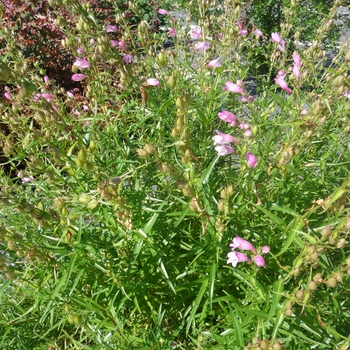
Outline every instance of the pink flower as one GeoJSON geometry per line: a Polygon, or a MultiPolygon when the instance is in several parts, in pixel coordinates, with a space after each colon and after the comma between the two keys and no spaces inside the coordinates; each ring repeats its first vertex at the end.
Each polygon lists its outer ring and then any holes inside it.
{"type": "Polygon", "coordinates": [[[236,267],[238,262],[249,262],[250,260],[244,253],[233,251],[232,251],[227,254],[228,260],[227,259],[227,264],[232,264],[233,267],[236,267]]]}
{"type": "Polygon", "coordinates": [[[58,112],[59,110],[59,108],[57,104],[52,104],[52,108],[56,111],[58,112]]]}
{"type": "Polygon", "coordinates": [[[33,98],[35,102],[39,102],[41,97],[41,94],[40,93],[36,93],[36,95],[35,93],[33,98]]]}
{"type": "Polygon", "coordinates": [[[11,92],[10,94],[9,89],[6,85],[5,87],[5,91],[4,96],[6,99],[11,99],[12,97],[11,92]]]}
{"type": "Polygon", "coordinates": [[[284,51],[285,46],[285,42],[280,36],[277,32],[275,32],[271,34],[271,40],[279,45],[278,46],[278,47],[280,51],[284,51]]]}
{"type": "Polygon", "coordinates": [[[84,111],[89,111],[89,107],[87,105],[83,105],[82,107],[84,111]]]}
{"type": "Polygon", "coordinates": [[[126,64],[131,64],[133,60],[133,56],[129,54],[123,54],[122,61],[126,64]]]}
{"type": "Polygon", "coordinates": [[[230,126],[235,127],[238,122],[238,120],[236,116],[232,113],[228,111],[224,110],[222,110],[222,111],[218,113],[218,117],[225,122],[231,123],[230,124],[230,126]]]}
{"type": "Polygon", "coordinates": [[[194,50],[204,51],[208,49],[209,49],[210,45],[209,43],[205,42],[197,42],[195,45],[194,50]]]}
{"type": "Polygon", "coordinates": [[[20,178],[21,178],[22,183],[26,183],[30,182],[34,180],[34,177],[33,176],[25,177],[23,176],[22,172],[20,172],[16,175],[20,178]]]}
{"type": "Polygon", "coordinates": [[[277,76],[275,79],[275,83],[280,86],[283,90],[290,94],[292,91],[288,86],[284,79],[285,78],[281,76],[277,76]]]}
{"type": "Polygon", "coordinates": [[[67,91],[66,93],[68,97],[75,99],[73,98],[75,98],[74,94],[70,91],[67,91]]]}
{"type": "Polygon", "coordinates": [[[85,52],[83,48],[82,47],[78,47],[77,52],[79,55],[83,55],[85,52]]]}
{"type": "Polygon", "coordinates": [[[238,236],[236,236],[233,240],[230,246],[232,249],[233,250],[237,248],[245,250],[249,250],[253,252],[256,252],[256,250],[253,245],[249,242],[238,236]]]}
{"type": "Polygon", "coordinates": [[[238,33],[238,35],[243,35],[243,36],[248,34],[248,30],[246,29],[241,29],[238,33]]]}
{"type": "Polygon", "coordinates": [[[260,37],[264,37],[263,33],[256,27],[254,27],[253,30],[253,34],[259,37],[262,36],[260,37]]]}
{"type": "Polygon", "coordinates": [[[279,70],[277,74],[279,76],[284,77],[286,74],[287,73],[283,70],[279,70]]]}
{"type": "Polygon", "coordinates": [[[212,138],[214,142],[214,145],[218,145],[216,144],[223,145],[229,143],[234,143],[238,142],[234,139],[234,137],[228,134],[223,133],[217,130],[216,131],[217,135],[212,138]]]}
{"type": "Polygon", "coordinates": [[[170,29],[169,27],[169,35],[173,37],[176,37],[176,33],[175,29],[171,27],[170,29]]]}
{"type": "Polygon", "coordinates": [[[237,93],[244,94],[244,91],[242,87],[237,84],[233,83],[229,81],[225,82],[225,84],[227,86],[222,89],[233,93],[237,93]]]}
{"type": "Polygon", "coordinates": [[[276,43],[278,44],[282,44],[281,43],[283,40],[277,32],[273,32],[271,35],[271,40],[276,43]]]}
{"type": "Polygon", "coordinates": [[[44,80],[45,83],[49,83],[49,77],[48,76],[44,76],[43,80],[44,80]]]}
{"type": "Polygon", "coordinates": [[[127,49],[127,47],[124,41],[119,41],[119,43],[118,43],[120,48],[122,49],[120,50],[126,51],[127,49]]]}
{"type": "Polygon", "coordinates": [[[92,38],[89,40],[90,44],[93,44],[91,45],[95,44],[95,40],[96,39],[92,38]]]}
{"type": "Polygon", "coordinates": [[[249,103],[247,102],[251,103],[253,102],[255,98],[253,97],[255,96],[249,96],[247,99],[245,96],[241,96],[240,99],[240,101],[244,103],[249,103]]]}
{"type": "Polygon", "coordinates": [[[106,24],[106,31],[107,33],[116,32],[118,29],[116,26],[108,24],[107,26],[106,24]]]}
{"type": "Polygon", "coordinates": [[[71,78],[73,81],[80,81],[86,78],[86,75],[84,74],[73,74],[71,78]]]}
{"type": "Polygon", "coordinates": [[[252,168],[256,167],[257,163],[257,159],[252,153],[248,152],[246,154],[246,159],[248,166],[252,168]]]}
{"type": "Polygon", "coordinates": [[[296,65],[294,65],[292,69],[293,74],[294,74],[297,79],[300,79],[301,75],[300,71],[300,67],[299,67],[296,65]]]}
{"type": "Polygon", "coordinates": [[[218,58],[211,61],[206,65],[207,68],[211,67],[212,68],[216,68],[222,66],[222,64],[220,60],[220,57],[218,57],[218,58]]]}
{"type": "Polygon", "coordinates": [[[250,125],[247,123],[240,123],[239,128],[242,129],[246,130],[250,128],[250,125]]]}
{"type": "Polygon", "coordinates": [[[52,94],[43,93],[41,96],[48,102],[51,102],[52,98],[52,94]]]}
{"type": "Polygon", "coordinates": [[[76,58],[76,60],[73,65],[81,69],[90,68],[91,66],[91,65],[87,60],[80,58],[76,58]]]}
{"type": "Polygon", "coordinates": [[[159,81],[157,79],[153,78],[148,78],[146,81],[148,85],[154,86],[158,86],[159,85],[159,81]]]}
{"type": "Polygon", "coordinates": [[[343,95],[348,98],[350,99],[350,90],[348,90],[344,92],[343,95]]]}
{"type": "Polygon", "coordinates": [[[190,31],[190,35],[192,39],[201,39],[202,36],[201,29],[199,26],[190,25],[191,30],[190,31]]]}
{"type": "Polygon", "coordinates": [[[158,12],[159,14],[164,15],[169,15],[169,12],[167,10],[163,9],[159,9],[158,12]]]}
{"type": "Polygon", "coordinates": [[[263,257],[259,255],[255,255],[253,259],[256,265],[260,267],[261,267],[265,265],[265,261],[263,257]]]}
{"type": "Polygon", "coordinates": [[[110,44],[114,47],[120,46],[119,45],[119,41],[117,40],[110,40],[110,44]]]}
{"type": "Polygon", "coordinates": [[[225,145],[219,145],[221,146],[216,146],[215,148],[216,152],[217,150],[218,156],[225,156],[229,154],[231,154],[235,152],[233,148],[231,146],[225,145]]]}
{"type": "Polygon", "coordinates": [[[293,56],[294,65],[299,67],[300,69],[301,63],[301,59],[299,54],[295,53],[293,56]]]}
{"type": "Polygon", "coordinates": [[[262,249],[262,254],[265,254],[269,252],[270,251],[270,247],[266,246],[265,245],[262,249]]]}
{"type": "Polygon", "coordinates": [[[244,135],[244,136],[248,137],[252,136],[252,130],[249,129],[245,130],[244,135]]]}

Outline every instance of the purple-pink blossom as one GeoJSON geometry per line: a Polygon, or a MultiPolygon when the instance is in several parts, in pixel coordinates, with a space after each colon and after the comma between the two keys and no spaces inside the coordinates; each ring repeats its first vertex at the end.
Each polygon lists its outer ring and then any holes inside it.
{"type": "Polygon", "coordinates": [[[262,36],[260,37],[264,37],[264,36],[261,30],[260,30],[256,27],[254,27],[252,33],[253,31],[253,34],[259,37],[262,36]]]}
{"type": "Polygon", "coordinates": [[[229,81],[228,81],[224,83],[226,86],[222,89],[233,93],[245,94],[243,89],[240,85],[233,83],[229,81]]]}
{"type": "Polygon", "coordinates": [[[71,78],[73,81],[80,81],[86,78],[86,75],[84,74],[73,74],[71,78]]]}
{"type": "Polygon", "coordinates": [[[208,68],[216,68],[222,66],[222,64],[220,60],[220,57],[217,58],[209,62],[206,66],[208,68]]]}
{"type": "Polygon", "coordinates": [[[70,91],[67,91],[66,93],[68,97],[75,99],[73,98],[75,98],[74,94],[70,91]]]}
{"type": "Polygon", "coordinates": [[[261,267],[265,265],[265,261],[263,257],[259,255],[255,255],[253,258],[254,261],[257,266],[261,267]]]}
{"type": "Polygon", "coordinates": [[[246,159],[248,166],[252,168],[256,167],[257,163],[257,159],[252,153],[248,152],[246,154],[246,159]]]}
{"type": "Polygon", "coordinates": [[[53,96],[52,94],[44,93],[41,95],[47,102],[51,102],[53,96]]]}
{"type": "Polygon", "coordinates": [[[45,83],[49,83],[49,79],[50,80],[48,76],[44,76],[44,78],[43,79],[45,83]]]}
{"type": "Polygon", "coordinates": [[[297,77],[295,78],[300,79],[301,75],[300,71],[301,63],[301,59],[299,54],[295,53],[293,56],[294,66],[292,68],[293,74],[297,77]]]}
{"type": "Polygon", "coordinates": [[[228,111],[224,110],[222,110],[222,111],[218,113],[218,117],[225,122],[231,123],[229,125],[233,127],[237,125],[238,121],[237,117],[232,113],[228,111]]]}
{"type": "Polygon", "coordinates": [[[348,90],[344,92],[343,95],[348,98],[350,99],[350,90],[348,90]]]}
{"type": "Polygon", "coordinates": [[[244,253],[233,251],[232,251],[227,254],[228,260],[227,259],[227,264],[232,264],[233,267],[236,267],[239,262],[249,262],[250,260],[244,253]]]}
{"type": "Polygon", "coordinates": [[[77,52],[79,55],[83,55],[85,52],[83,48],[82,47],[78,47],[77,52]]]}
{"type": "Polygon", "coordinates": [[[278,44],[278,47],[280,51],[284,51],[285,45],[285,40],[283,40],[277,32],[275,32],[271,34],[271,41],[272,41],[278,44]]]}
{"type": "Polygon", "coordinates": [[[232,242],[229,246],[233,249],[240,248],[238,249],[249,250],[253,252],[256,252],[256,250],[252,244],[248,241],[238,236],[235,236],[237,237],[233,238],[232,242]]]}
{"type": "Polygon", "coordinates": [[[228,134],[223,133],[218,130],[216,130],[217,135],[216,135],[212,138],[214,142],[214,145],[222,145],[230,143],[235,143],[237,142],[233,136],[228,134]]]}
{"type": "Polygon", "coordinates": [[[158,12],[159,14],[164,15],[169,15],[169,12],[167,10],[163,9],[159,9],[158,12]]]}
{"type": "Polygon", "coordinates": [[[201,29],[199,26],[190,25],[191,30],[190,31],[190,35],[192,39],[201,39],[202,36],[201,29]]]}
{"type": "Polygon", "coordinates": [[[133,60],[133,56],[129,54],[123,54],[122,61],[126,64],[131,64],[133,60]]]}
{"type": "Polygon", "coordinates": [[[154,86],[158,86],[159,85],[159,81],[157,79],[153,78],[148,78],[146,81],[148,85],[154,86]]]}
{"type": "Polygon", "coordinates": [[[234,153],[235,151],[231,146],[225,145],[218,145],[220,146],[216,146],[215,148],[216,152],[217,150],[218,156],[226,156],[226,155],[234,153]]]}
{"type": "Polygon", "coordinates": [[[204,51],[208,49],[209,49],[210,45],[208,42],[197,42],[195,45],[194,50],[199,51],[204,51]]]}
{"type": "Polygon", "coordinates": [[[168,29],[169,33],[170,36],[175,37],[176,37],[176,33],[175,29],[171,27],[171,28],[168,29]]]}
{"type": "MultiPolygon", "coordinates": [[[[236,236],[230,245],[232,251],[227,254],[228,258],[227,263],[232,265],[235,268],[238,262],[252,262],[246,254],[237,251],[234,249],[240,249],[252,252],[253,256],[253,260],[257,266],[261,267],[265,265],[265,259],[260,255],[258,255],[258,252],[253,245],[249,242],[238,236],[236,236]]],[[[265,254],[269,252],[270,248],[268,246],[264,246],[261,250],[261,254],[265,254]]]]}
{"type": "Polygon", "coordinates": [[[283,90],[290,94],[292,91],[288,86],[286,82],[285,81],[283,76],[277,76],[275,79],[275,83],[280,86],[283,90]]]}
{"type": "Polygon", "coordinates": [[[91,66],[91,65],[86,59],[78,58],[77,56],[76,60],[73,65],[81,69],[90,68],[91,66]]]}
{"type": "Polygon", "coordinates": [[[107,26],[106,24],[106,31],[107,33],[116,32],[118,29],[116,26],[108,24],[107,26]]]}

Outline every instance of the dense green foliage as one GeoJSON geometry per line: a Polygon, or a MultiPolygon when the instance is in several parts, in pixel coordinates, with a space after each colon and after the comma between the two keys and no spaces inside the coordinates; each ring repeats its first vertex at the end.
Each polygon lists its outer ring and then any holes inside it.
{"type": "MultiPolygon", "coordinates": [[[[43,62],[33,63],[33,56],[25,54],[13,39],[19,28],[0,28],[4,54],[1,59],[0,74],[2,89],[0,146],[2,159],[0,197],[0,348],[8,350],[37,349],[311,349],[346,349],[350,346],[349,325],[350,251],[348,241],[350,229],[349,193],[350,189],[349,154],[350,45],[341,46],[330,67],[324,67],[325,59],[321,44],[330,31],[328,23],[336,14],[338,2],[322,14],[314,44],[300,53],[290,36],[290,24],[303,35],[302,11],[286,18],[277,38],[272,41],[269,32],[260,37],[249,24],[246,34],[239,33],[245,9],[236,2],[225,2],[221,13],[202,22],[199,37],[190,42],[189,28],[184,28],[169,15],[158,13],[158,6],[165,9],[166,2],[152,5],[153,17],[140,16],[133,24],[117,11],[120,2],[105,2],[116,7],[116,15],[107,19],[98,16],[96,7],[64,0],[50,4],[51,15],[58,19],[64,8],[70,16],[54,22],[61,34],[59,48],[69,61],[64,64],[69,81],[60,81],[48,72],[43,62]],[[174,47],[166,51],[160,49],[171,32],[157,32],[151,23],[156,17],[174,29],[174,47]],[[250,260],[233,265],[227,262],[234,237],[246,240],[234,253],[245,253],[250,260]],[[233,112],[238,121],[225,122],[222,111],[233,112]],[[233,136],[235,140],[225,144],[216,130],[233,136]],[[117,26],[116,32],[106,32],[106,25],[117,26]],[[248,240],[256,249],[249,250],[248,240]]],[[[189,10],[205,14],[207,2],[189,10]]],[[[142,13],[145,4],[134,4],[133,13],[142,13]]],[[[290,10],[285,3],[280,11],[290,10]]]]}

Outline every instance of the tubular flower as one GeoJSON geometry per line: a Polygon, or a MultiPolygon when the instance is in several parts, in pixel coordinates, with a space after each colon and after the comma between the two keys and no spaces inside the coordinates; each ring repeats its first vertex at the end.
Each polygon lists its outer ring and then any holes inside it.
{"type": "Polygon", "coordinates": [[[232,113],[228,111],[224,110],[222,110],[222,111],[218,113],[218,117],[225,122],[228,122],[233,127],[237,125],[238,121],[237,117],[232,113]]]}
{"type": "Polygon", "coordinates": [[[236,236],[233,240],[230,246],[233,250],[237,248],[245,250],[249,250],[253,252],[256,252],[256,250],[254,246],[249,242],[238,236],[236,236]]]}
{"type": "Polygon", "coordinates": [[[275,83],[278,85],[285,91],[289,94],[293,91],[288,87],[288,86],[283,76],[277,76],[275,79],[275,83]]]}
{"type": "Polygon", "coordinates": [[[164,15],[169,15],[169,12],[167,10],[163,9],[159,9],[158,12],[159,14],[164,15]]]}
{"type": "Polygon", "coordinates": [[[189,33],[192,39],[201,39],[202,36],[201,29],[199,26],[194,25],[190,25],[190,29],[191,27],[190,33],[189,33]]]}
{"type": "Polygon", "coordinates": [[[218,145],[220,146],[216,146],[215,148],[216,152],[217,150],[218,156],[226,156],[226,155],[234,153],[235,151],[231,146],[225,145],[218,145]]]}
{"type": "Polygon", "coordinates": [[[110,24],[106,25],[106,31],[107,33],[116,32],[118,30],[116,26],[112,25],[108,25],[110,24]]]}
{"type": "Polygon", "coordinates": [[[238,262],[242,262],[249,261],[251,260],[243,253],[232,251],[227,254],[228,257],[227,264],[232,264],[233,267],[236,267],[238,262]]]}
{"type": "Polygon", "coordinates": [[[84,74],[73,74],[71,78],[73,81],[80,81],[86,78],[86,75],[84,74]]]}
{"type": "Polygon", "coordinates": [[[217,135],[212,138],[214,142],[214,145],[219,144],[219,145],[223,145],[229,143],[236,143],[236,141],[233,136],[232,136],[228,134],[223,133],[217,130],[216,131],[217,135]]]}
{"type": "Polygon", "coordinates": [[[158,86],[159,85],[159,81],[157,79],[153,78],[148,78],[146,81],[148,85],[154,86],[158,86]]]}
{"type": "Polygon", "coordinates": [[[261,267],[265,265],[265,261],[263,257],[259,255],[255,255],[253,259],[256,265],[260,267],[261,267]]]}
{"type": "Polygon", "coordinates": [[[209,62],[206,66],[206,68],[216,68],[222,66],[222,64],[220,60],[220,57],[217,58],[209,62]]]}
{"type": "Polygon", "coordinates": [[[243,89],[240,85],[233,83],[229,81],[228,81],[224,83],[226,86],[222,89],[233,93],[245,94],[243,89]]]}
{"type": "Polygon", "coordinates": [[[87,60],[80,58],[76,58],[76,60],[73,65],[81,69],[90,68],[91,66],[91,65],[87,60]]]}
{"type": "Polygon", "coordinates": [[[246,154],[246,159],[248,166],[252,168],[256,167],[257,163],[257,159],[252,153],[248,152],[246,154]]]}
{"type": "Polygon", "coordinates": [[[210,45],[209,43],[205,42],[197,42],[195,45],[194,50],[197,51],[204,51],[208,49],[209,49],[210,45]]]}
{"type": "Polygon", "coordinates": [[[172,37],[176,37],[176,33],[175,29],[171,27],[171,28],[168,29],[170,37],[171,36],[172,37]]]}

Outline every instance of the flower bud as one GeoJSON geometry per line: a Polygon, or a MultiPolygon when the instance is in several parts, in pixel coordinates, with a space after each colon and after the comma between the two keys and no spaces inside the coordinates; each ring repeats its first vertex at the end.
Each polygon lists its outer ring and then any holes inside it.
{"type": "Polygon", "coordinates": [[[171,76],[167,79],[166,84],[172,89],[174,89],[175,88],[177,84],[177,80],[175,76],[173,75],[171,76]]]}
{"type": "Polygon", "coordinates": [[[157,57],[157,62],[160,67],[162,67],[166,65],[167,61],[167,56],[165,52],[163,51],[159,53],[157,57]]]}
{"type": "Polygon", "coordinates": [[[100,205],[100,202],[98,200],[94,199],[93,199],[87,204],[87,208],[91,210],[95,209],[96,208],[100,205]]]}
{"type": "Polygon", "coordinates": [[[78,199],[80,203],[85,204],[89,203],[91,200],[91,196],[88,194],[82,194],[78,197],[80,198],[78,199]]]}

